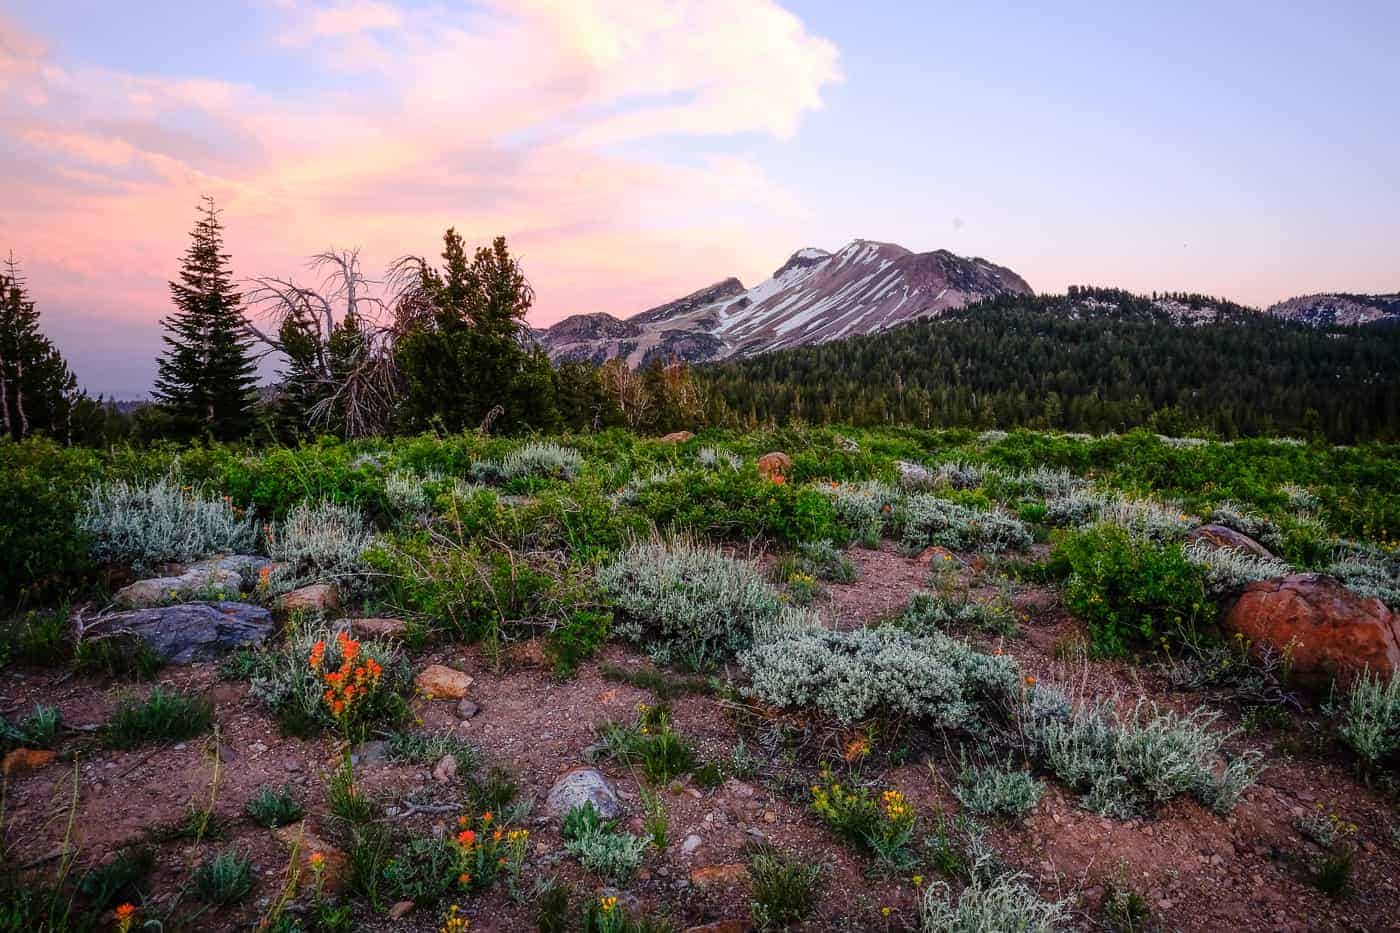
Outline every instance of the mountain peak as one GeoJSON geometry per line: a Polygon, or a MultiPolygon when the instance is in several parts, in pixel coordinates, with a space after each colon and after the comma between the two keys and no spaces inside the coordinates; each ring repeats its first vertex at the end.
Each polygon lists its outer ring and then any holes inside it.
{"type": "Polygon", "coordinates": [[[894,243],[855,238],[834,254],[814,246],[797,250],[767,280],[747,289],[733,277],[621,321],[610,316],[587,317],[588,327],[577,316],[541,333],[542,343],[555,358],[604,360],[619,356],[639,367],[658,357],[706,361],[878,332],[915,319],[934,316],[985,298],[1003,294],[1032,294],[1030,287],[1015,272],[980,259],[963,258],[945,250],[917,254],[894,243]]]}

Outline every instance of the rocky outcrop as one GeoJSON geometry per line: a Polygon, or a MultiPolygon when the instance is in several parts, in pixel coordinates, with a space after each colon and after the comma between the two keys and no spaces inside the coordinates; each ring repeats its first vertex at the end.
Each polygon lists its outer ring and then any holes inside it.
{"type": "Polygon", "coordinates": [[[699,362],[754,354],[882,331],[912,320],[939,315],[982,299],[1007,294],[1032,294],[1026,282],[1010,270],[977,258],[959,257],[945,250],[917,254],[895,244],[856,239],[836,253],[810,247],[796,252],[767,279],[749,290],[733,277],[623,320],[603,313],[575,315],[533,334],[553,358],[600,362],[619,357],[635,368],[659,358],[699,362]]]}
{"type": "Polygon", "coordinates": [[[114,596],[114,602],[122,608],[131,609],[147,608],[202,598],[216,598],[220,596],[233,596],[249,591],[257,584],[260,574],[273,563],[266,558],[250,555],[229,555],[212,558],[183,567],[174,568],[176,572],[160,577],[138,581],[120,589],[114,596]]]}
{"type": "Polygon", "coordinates": [[[1400,323],[1400,293],[1371,295],[1339,293],[1324,293],[1291,298],[1267,308],[1267,314],[1286,320],[1318,327],[1382,325],[1400,323]]]}
{"type": "Polygon", "coordinates": [[[1314,573],[1302,573],[1250,584],[1227,612],[1222,623],[1228,631],[1239,633],[1258,649],[1265,647],[1288,655],[1291,675],[1299,685],[1325,690],[1334,679],[1345,688],[1365,670],[1387,678],[1400,668],[1400,631],[1393,613],[1377,598],[1362,598],[1331,577],[1314,573]]]}
{"type": "Polygon", "coordinates": [[[1262,557],[1275,557],[1270,551],[1251,537],[1224,525],[1211,523],[1201,525],[1191,530],[1187,536],[1188,541],[1202,541],[1216,549],[1234,549],[1262,557]]]}
{"type": "Polygon", "coordinates": [[[216,661],[235,649],[261,645],[274,627],[269,609],[240,602],[220,601],[188,603],[120,612],[104,617],[98,630],[102,636],[127,635],[138,637],[167,663],[180,664],[216,661]]]}

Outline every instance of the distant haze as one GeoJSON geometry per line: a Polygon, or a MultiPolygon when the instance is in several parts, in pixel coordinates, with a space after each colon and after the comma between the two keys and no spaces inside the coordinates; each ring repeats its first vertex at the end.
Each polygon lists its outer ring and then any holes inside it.
{"type": "Polygon", "coordinates": [[[982,257],[1016,271],[1040,293],[1079,283],[1210,293],[1258,306],[1312,291],[1394,292],[1400,289],[1400,108],[1392,62],[1400,37],[1400,6],[1392,2],[1325,4],[925,4],[723,0],[487,0],[483,3],[296,0],[195,4],[173,0],[9,0],[0,11],[0,248],[21,260],[49,331],[89,390],[131,397],[148,392],[174,273],[201,193],[219,199],[236,275],[302,275],[306,256],[329,247],[360,246],[371,274],[403,252],[436,254],[449,224],[477,243],[506,234],[539,294],[533,324],[593,310],[626,316],[732,275],[754,286],[803,245],[833,250],[858,237],[982,257]]]}

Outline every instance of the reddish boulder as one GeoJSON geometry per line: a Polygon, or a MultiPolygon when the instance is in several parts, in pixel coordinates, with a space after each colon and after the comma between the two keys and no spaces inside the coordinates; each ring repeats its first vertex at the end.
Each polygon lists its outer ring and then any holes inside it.
{"type": "Polygon", "coordinates": [[[759,473],[763,478],[771,480],[776,476],[786,476],[793,466],[793,461],[787,454],[780,452],[770,452],[759,458],[757,462],[757,468],[759,473]]]}
{"type": "Polygon", "coordinates": [[[1303,685],[1324,690],[1334,678],[1345,687],[1366,669],[1388,679],[1400,666],[1400,621],[1379,599],[1360,597],[1331,577],[1314,573],[1303,573],[1249,585],[1223,619],[1224,628],[1241,635],[1254,645],[1288,653],[1292,679],[1303,685]]]}
{"type": "Polygon", "coordinates": [[[659,440],[664,443],[683,443],[692,439],[695,435],[689,431],[677,431],[662,436],[659,440]]]}
{"type": "Polygon", "coordinates": [[[1191,530],[1186,537],[1190,541],[1203,541],[1216,549],[1231,548],[1262,557],[1273,557],[1270,551],[1252,538],[1236,530],[1223,525],[1210,523],[1201,525],[1191,530]]]}

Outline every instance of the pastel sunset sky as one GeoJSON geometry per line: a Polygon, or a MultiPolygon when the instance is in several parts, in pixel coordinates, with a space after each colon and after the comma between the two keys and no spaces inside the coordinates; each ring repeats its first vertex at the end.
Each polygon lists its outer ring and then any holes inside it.
{"type": "Polygon", "coordinates": [[[358,246],[371,275],[402,253],[435,254],[449,224],[475,242],[506,234],[539,294],[533,324],[588,310],[627,315],[733,274],[754,285],[803,245],[836,249],[856,236],[985,257],[1016,270],[1041,292],[1081,283],[1212,293],[1257,305],[1320,290],[1375,292],[1400,290],[1400,2],[986,3],[806,0],[487,0],[480,2],[393,0],[0,0],[0,248],[20,259],[49,332],[89,390],[137,398],[149,391],[168,293],[201,194],[219,200],[236,275],[304,276],[305,257],[327,248],[358,246]]]}

